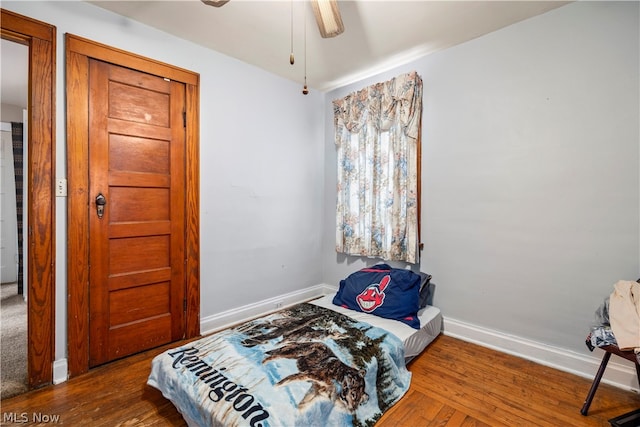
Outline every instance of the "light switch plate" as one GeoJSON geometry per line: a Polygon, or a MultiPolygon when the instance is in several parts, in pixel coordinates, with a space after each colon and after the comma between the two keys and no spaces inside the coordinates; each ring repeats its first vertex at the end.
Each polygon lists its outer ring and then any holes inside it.
{"type": "Polygon", "coordinates": [[[66,197],[67,195],[67,180],[63,178],[58,178],[56,181],[56,197],[66,197]]]}

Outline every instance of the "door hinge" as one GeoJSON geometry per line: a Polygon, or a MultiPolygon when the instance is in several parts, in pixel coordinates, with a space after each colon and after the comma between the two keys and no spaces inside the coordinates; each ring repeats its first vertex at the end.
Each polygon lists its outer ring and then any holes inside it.
{"type": "Polygon", "coordinates": [[[187,124],[186,110],[185,112],[184,110],[182,114],[183,116],[183,127],[186,128],[187,124]]]}

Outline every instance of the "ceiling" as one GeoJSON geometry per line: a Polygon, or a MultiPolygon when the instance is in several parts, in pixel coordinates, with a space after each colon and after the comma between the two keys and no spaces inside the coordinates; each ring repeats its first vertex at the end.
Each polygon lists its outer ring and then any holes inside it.
{"type": "MultiPolygon", "coordinates": [[[[309,3],[302,0],[232,0],[220,8],[208,6],[198,0],[164,0],[118,1],[88,1],[97,6],[238,59],[285,78],[303,84],[306,66],[307,82],[310,89],[327,91],[403,64],[430,53],[456,45],[569,3],[565,1],[515,1],[447,0],[443,1],[423,0],[404,1],[360,0],[338,1],[345,29],[344,33],[334,38],[321,39],[309,3]],[[293,43],[294,65],[288,63],[293,43]],[[306,65],[305,58],[305,25],[306,29],[306,65]]],[[[1,93],[3,104],[16,99],[26,99],[26,80],[19,73],[21,68],[4,66],[17,63],[4,55],[25,55],[6,47],[4,40],[1,47],[2,59],[1,93]]]]}
{"type": "Polygon", "coordinates": [[[307,33],[307,72],[309,88],[326,91],[408,62],[426,54],[455,45],[561,6],[569,2],[551,1],[398,1],[362,0],[338,1],[345,32],[335,38],[321,39],[309,2],[298,0],[232,0],[222,7],[210,7],[198,0],[166,1],[110,1],[90,1],[98,6],[254,65],[282,77],[302,83],[304,79],[304,28],[306,19],[307,33]],[[292,21],[295,62],[293,66],[289,63],[291,47],[292,21]]]}

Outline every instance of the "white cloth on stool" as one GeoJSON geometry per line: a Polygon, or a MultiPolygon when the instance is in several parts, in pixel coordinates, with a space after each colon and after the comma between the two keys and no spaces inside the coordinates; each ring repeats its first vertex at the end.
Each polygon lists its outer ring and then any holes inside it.
{"type": "Polygon", "coordinates": [[[640,283],[633,281],[628,281],[620,280],[614,286],[614,291],[610,294],[609,313],[611,328],[618,344],[618,347],[622,350],[633,350],[638,354],[640,351],[640,283]]]}

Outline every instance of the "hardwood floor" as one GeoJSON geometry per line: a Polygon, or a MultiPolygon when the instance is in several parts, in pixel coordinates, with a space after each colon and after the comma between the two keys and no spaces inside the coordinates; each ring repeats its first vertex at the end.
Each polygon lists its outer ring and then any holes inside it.
{"type": "MultiPolygon", "coordinates": [[[[407,395],[380,419],[375,427],[457,426],[610,426],[607,420],[640,407],[640,395],[604,384],[599,387],[587,416],[581,416],[580,410],[592,381],[512,356],[446,336],[440,336],[408,366],[413,375],[411,387],[407,395]]],[[[55,420],[57,424],[72,426],[186,426],[176,409],[155,389],[146,385],[151,359],[166,348],[153,350],[105,365],[61,384],[44,388],[1,402],[2,425],[12,425],[12,419],[23,425],[51,425],[55,420]]]]}

